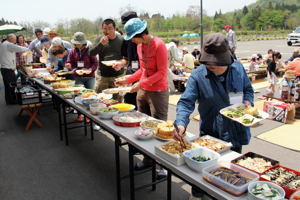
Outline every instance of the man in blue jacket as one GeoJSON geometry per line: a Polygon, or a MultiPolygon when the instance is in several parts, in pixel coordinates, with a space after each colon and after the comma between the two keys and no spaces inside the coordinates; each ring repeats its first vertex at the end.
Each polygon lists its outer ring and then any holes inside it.
{"type": "MultiPolygon", "coordinates": [[[[243,66],[239,61],[233,60],[229,48],[228,42],[225,36],[219,33],[214,33],[206,36],[204,40],[204,44],[200,61],[202,65],[193,71],[188,81],[187,86],[177,105],[176,116],[176,120],[174,123],[178,126],[179,132],[174,133],[175,138],[177,138],[181,135],[183,135],[189,123],[189,116],[194,111],[196,100],[199,104],[198,111],[201,117],[200,126],[200,135],[210,135],[233,144],[232,150],[240,153],[242,149],[242,145],[247,145],[250,140],[250,129],[221,115],[219,111],[223,108],[235,103],[243,103],[247,106],[253,105],[253,88],[243,66]]],[[[192,197],[191,199],[200,199],[198,198],[192,197]]]]}

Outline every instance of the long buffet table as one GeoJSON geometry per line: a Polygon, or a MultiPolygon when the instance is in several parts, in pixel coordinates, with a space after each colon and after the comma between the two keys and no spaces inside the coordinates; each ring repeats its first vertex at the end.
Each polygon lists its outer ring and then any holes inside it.
{"type": "MultiPolygon", "coordinates": [[[[188,183],[202,189],[217,199],[232,200],[243,199],[247,199],[247,195],[245,194],[239,197],[235,197],[212,185],[203,180],[202,174],[191,170],[187,165],[181,166],[177,166],[160,157],[155,154],[155,146],[163,143],[164,142],[154,139],[145,141],[136,139],[134,133],[138,127],[121,127],[114,124],[112,120],[103,120],[96,116],[91,114],[84,106],[76,104],[72,99],[65,99],[59,95],[52,89],[50,85],[44,83],[42,80],[34,78],[30,78],[31,81],[51,93],[62,107],[59,106],[59,115],[60,137],[62,140],[64,131],[64,137],[67,145],[68,137],[68,131],[65,113],[65,107],[70,106],[90,119],[114,136],[115,140],[115,154],[117,199],[121,199],[121,184],[119,150],[121,143],[120,137],[127,142],[129,147],[129,155],[131,154],[133,148],[135,148],[142,153],[147,155],[166,169],[168,170],[168,176],[167,199],[172,200],[171,180],[173,174],[188,183]]],[[[135,199],[135,191],[133,163],[133,159],[129,156],[130,162],[129,170],[130,184],[130,195],[132,200],[135,199]]],[[[223,153],[220,159],[223,160],[229,161],[241,155],[230,150],[223,153]]],[[[92,132],[92,124],[91,127],[91,134],[92,132]]]]}

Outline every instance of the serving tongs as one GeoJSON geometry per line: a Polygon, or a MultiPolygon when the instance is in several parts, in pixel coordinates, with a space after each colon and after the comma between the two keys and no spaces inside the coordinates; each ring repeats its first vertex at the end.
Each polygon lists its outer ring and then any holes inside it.
{"type": "Polygon", "coordinates": [[[174,123],[174,125],[175,129],[178,134],[179,137],[178,137],[181,149],[182,153],[184,153],[182,152],[186,149],[186,145],[182,136],[182,135],[179,134],[179,130],[178,126],[174,123]]]}

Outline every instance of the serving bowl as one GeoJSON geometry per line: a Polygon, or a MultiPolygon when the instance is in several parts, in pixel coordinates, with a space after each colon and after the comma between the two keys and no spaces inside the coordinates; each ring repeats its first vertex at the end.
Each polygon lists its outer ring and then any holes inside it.
{"type": "Polygon", "coordinates": [[[220,154],[210,149],[203,147],[199,147],[183,152],[183,154],[186,164],[192,169],[198,172],[201,172],[203,168],[204,168],[209,165],[213,165],[217,163],[217,161],[220,157],[220,154]],[[198,156],[204,157],[210,160],[205,161],[198,161],[192,158],[200,157],[198,156]]]}

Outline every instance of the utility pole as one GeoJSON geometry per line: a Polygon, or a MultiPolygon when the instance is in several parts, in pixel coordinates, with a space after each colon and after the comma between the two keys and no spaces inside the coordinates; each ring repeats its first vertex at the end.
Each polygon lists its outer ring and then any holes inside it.
{"type": "Polygon", "coordinates": [[[201,16],[200,21],[200,46],[202,50],[203,44],[203,4],[202,0],[200,0],[200,18],[201,16]]]}

